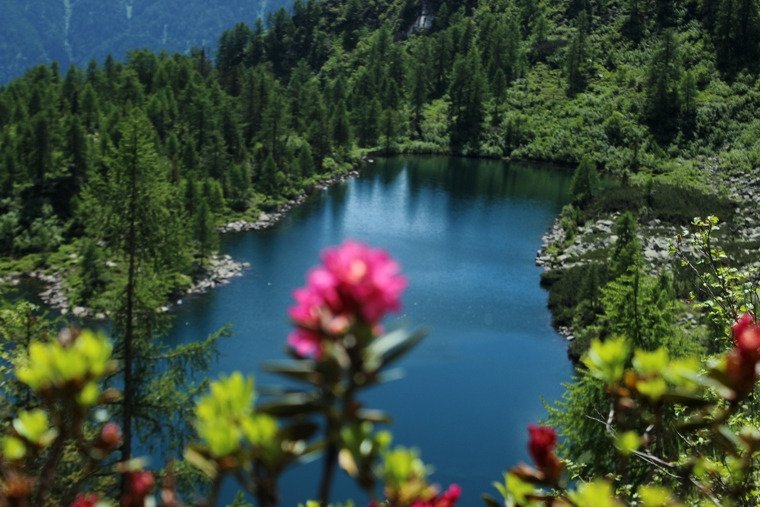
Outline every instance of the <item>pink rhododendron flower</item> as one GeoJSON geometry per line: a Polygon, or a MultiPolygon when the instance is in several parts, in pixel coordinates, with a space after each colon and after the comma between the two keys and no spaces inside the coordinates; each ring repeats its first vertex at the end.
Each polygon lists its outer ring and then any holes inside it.
{"type": "Polygon", "coordinates": [[[309,357],[317,359],[321,357],[323,349],[320,335],[316,332],[308,329],[298,328],[290,333],[287,339],[288,346],[300,357],[309,357]]]}
{"type": "Polygon", "coordinates": [[[400,298],[407,285],[406,278],[401,275],[399,266],[384,250],[372,249],[362,243],[347,241],[342,245],[336,248],[326,250],[323,255],[324,269],[336,280],[334,289],[340,297],[339,310],[346,308],[356,311],[366,323],[375,323],[388,312],[400,309],[400,298]]]}
{"type": "Polygon", "coordinates": [[[94,507],[99,502],[99,498],[96,494],[88,493],[79,494],[71,504],[70,507],[94,507]]]}
{"type": "Polygon", "coordinates": [[[385,252],[354,241],[346,241],[342,245],[325,250],[322,255],[323,264],[308,272],[306,287],[296,289],[293,294],[296,304],[290,308],[289,315],[298,328],[288,338],[288,344],[296,354],[302,357],[319,358],[323,351],[322,341],[339,338],[349,332],[352,326],[358,323],[369,326],[373,331],[381,329],[378,322],[389,312],[401,309],[400,298],[407,284],[406,278],[400,274],[399,265],[385,252]]]}

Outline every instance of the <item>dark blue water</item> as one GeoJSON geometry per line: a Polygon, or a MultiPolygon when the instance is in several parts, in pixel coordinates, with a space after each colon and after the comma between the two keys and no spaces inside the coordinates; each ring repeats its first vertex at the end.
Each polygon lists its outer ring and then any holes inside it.
{"type": "MultiPolygon", "coordinates": [[[[423,326],[430,332],[426,340],[401,363],[407,377],[365,393],[366,404],[392,413],[395,443],[419,448],[424,460],[435,467],[434,480],[445,486],[454,481],[463,487],[462,506],[479,505],[481,492],[495,493],[490,482],[501,479],[504,469],[526,458],[527,424],[546,416],[541,399],[556,400],[571,372],[563,339],[551,329],[546,294],[539,286],[540,270],[533,265],[540,238],[568,198],[569,175],[559,171],[522,164],[437,157],[405,157],[379,161],[365,169],[360,177],[315,195],[272,229],[224,237],[222,251],[252,264],[245,276],[207,294],[186,299],[176,310],[176,325],[171,339],[181,341],[204,337],[225,323],[233,324],[234,337],[221,341],[218,368],[212,375],[237,370],[256,375],[258,385],[274,381],[257,368],[264,361],[284,358],[284,339],[290,328],[285,312],[291,303],[291,290],[303,284],[305,272],[318,262],[320,250],[350,237],[388,250],[401,264],[411,283],[404,299],[404,312],[386,326],[423,326]]],[[[283,505],[292,506],[316,496],[320,463],[312,463],[286,475],[282,483],[283,505]]],[[[341,473],[334,500],[352,497],[361,505],[366,501],[341,473]]],[[[224,491],[230,498],[235,489],[230,483],[224,491]]]]}

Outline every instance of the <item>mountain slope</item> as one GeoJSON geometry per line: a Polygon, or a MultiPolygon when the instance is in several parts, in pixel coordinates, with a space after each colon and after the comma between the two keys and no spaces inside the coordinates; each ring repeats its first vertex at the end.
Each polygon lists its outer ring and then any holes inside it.
{"type": "Polygon", "coordinates": [[[287,4],[285,0],[114,0],[105,2],[100,0],[0,0],[0,77],[0,82],[6,82],[33,65],[58,61],[64,68],[73,63],[84,67],[91,59],[101,60],[110,53],[119,58],[134,48],[185,52],[192,47],[215,47],[220,32],[240,21],[251,23],[271,10],[287,4]]]}

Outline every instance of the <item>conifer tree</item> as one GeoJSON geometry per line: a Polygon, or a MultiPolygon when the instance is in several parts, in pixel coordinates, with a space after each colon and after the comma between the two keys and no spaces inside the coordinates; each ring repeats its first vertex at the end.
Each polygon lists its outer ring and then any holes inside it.
{"type": "Polygon", "coordinates": [[[344,148],[348,148],[350,144],[351,136],[347,112],[345,103],[342,99],[336,105],[333,112],[330,123],[330,127],[334,144],[337,147],[344,148]]]}
{"type": "Polygon", "coordinates": [[[681,80],[682,66],[675,36],[673,30],[665,30],[662,35],[659,45],[653,56],[648,70],[646,88],[646,116],[651,129],[656,138],[661,141],[666,141],[674,134],[680,108],[678,88],[681,80]]]}
{"type": "Polygon", "coordinates": [[[411,85],[412,122],[411,129],[418,138],[422,135],[421,129],[423,108],[427,100],[429,86],[428,75],[428,64],[423,60],[414,65],[414,70],[412,74],[411,85]]]}
{"type": "Polygon", "coordinates": [[[641,246],[637,235],[638,227],[636,219],[632,213],[628,211],[620,215],[616,223],[615,230],[616,239],[611,257],[610,273],[612,280],[627,273],[631,270],[639,266],[641,262],[641,246]]]}
{"type": "Polygon", "coordinates": [[[582,159],[574,173],[571,183],[571,194],[573,198],[573,202],[578,205],[583,207],[590,203],[598,189],[598,176],[596,166],[589,156],[585,155],[582,159]]]}
{"type": "Polygon", "coordinates": [[[173,273],[186,268],[186,257],[181,218],[172,202],[174,198],[166,176],[166,171],[152,142],[152,130],[145,114],[138,110],[133,110],[120,126],[120,143],[105,160],[109,177],[95,177],[83,191],[82,216],[90,236],[104,241],[109,249],[124,262],[126,272],[113,289],[115,296],[112,314],[123,365],[123,398],[120,404],[124,439],[122,454],[124,460],[130,459],[135,431],[135,422],[147,408],[141,402],[148,393],[141,376],[151,370],[144,354],[144,347],[148,347],[156,329],[157,305],[162,304],[169,288],[163,281],[173,273]]]}
{"type": "Polygon", "coordinates": [[[755,0],[720,0],[717,10],[715,24],[715,38],[717,49],[718,62],[725,71],[733,73],[746,66],[755,65],[760,48],[760,7],[755,0]]]}
{"type": "Polygon", "coordinates": [[[476,46],[472,45],[467,54],[459,57],[454,66],[449,94],[451,99],[450,112],[451,121],[450,134],[450,144],[455,151],[460,151],[466,148],[475,150],[479,148],[485,116],[485,103],[487,91],[487,84],[480,58],[480,54],[476,46]]]}
{"type": "Polygon", "coordinates": [[[624,26],[624,33],[629,39],[636,43],[640,42],[644,35],[645,26],[642,9],[640,4],[641,0],[628,0],[628,12],[624,26]]]}
{"type": "Polygon", "coordinates": [[[218,248],[218,235],[215,222],[214,215],[210,210],[207,198],[203,198],[197,206],[193,221],[193,236],[195,240],[197,248],[197,256],[202,265],[212,252],[218,248]]]}
{"type": "Polygon", "coordinates": [[[584,90],[586,85],[587,50],[586,33],[588,26],[588,18],[584,11],[578,18],[574,35],[567,52],[565,67],[566,73],[568,95],[572,97],[584,90]]]}

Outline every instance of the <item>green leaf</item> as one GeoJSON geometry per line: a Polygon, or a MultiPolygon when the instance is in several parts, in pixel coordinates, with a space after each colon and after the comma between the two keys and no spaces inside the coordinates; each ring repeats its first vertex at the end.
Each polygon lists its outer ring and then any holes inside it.
{"type": "Polygon", "coordinates": [[[19,413],[18,418],[13,421],[13,427],[17,433],[28,441],[42,447],[49,445],[54,440],[57,435],[57,430],[49,428],[49,424],[47,414],[44,410],[38,409],[28,411],[23,411],[19,413]]]}
{"type": "Polygon", "coordinates": [[[675,507],[682,504],[673,501],[672,495],[671,491],[664,487],[658,486],[651,486],[645,485],[638,488],[638,494],[641,500],[642,507],[675,507]]]}
{"type": "Polygon", "coordinates": [[[616,448],[624,455],[628,455],[637,450],[641,444],[641,438],[635,431],[628,431],[618,435],[615,441],[616,448]]]}
{"type": "Polygon", "coordinates": [[[526,504],[528,502],[529,496],[535,494],[535,487],[531,484],[524,481],[516,475],[512,473],[507,473],[505,476],[505,485],[504,489],[498,488],[506,500],[513,499],[517,504],[522,505],[526,504]]]}
{"type": "Polygon", "coordinates": [[[667,392],[667,384],[664,379],[660,377],[646,380],[639,380],[636,384],[636,389],[643,395],[656,402],[667,392]]]}
{"type": "Polygon", "coordinates": [[[570,499],[579,507],[621,507],[622,503],[614,496],[612,486],[608,481],[597,479],[592,482],[584,483],[579,485],[577,490],[569,493],[570,499]]]}
{"type": "Polygon", "coordinates": [[[669,361],[669,354],[665,348],[661,347],[656,350],[651,352],[642,350],[636,350],[634,354],[633,363],[634,370],[642,376],[646,376],[658,374],[662,374],[667,368],[669,361]]]}
{"type": "Polygon", "coordinates": [[[284,363],[266,363],[261,368],[266,372],[273,373],[288,378],[313,385],[318,385],[321,381],[322,377],[316,369],[316,362],[309,360],[301,360],[284,363]]]}
{"type": "Polygon", "coordinates": [[[3,438],[2,449],[3,456],[8,460],[19,460],[25,457],[27,451],[24,442],[17,438],[12,436],[7,436],[3,438]]]}
{"type": "Polygon", "coordinates": [[[619,382],[623,376],[625,364],[629,355],[629,348],[628,344],[624,338],[614,338],[603,342],[599,340],[593,340],[590,349],[582,360],[589,370],[592,376],[601,380],[608,384],[615,384],[619,382]]]}
{"type": "Polygon", "coordinates": [[[404,330],[398,330],[385,335],[375,340],[367,349],[365,353],[365,363],[367,366],[367,371],[374,372],[386,367],[402,357],[417,345],[425,336],[425,332],[420,330],[410,334],[404,330]]]}

